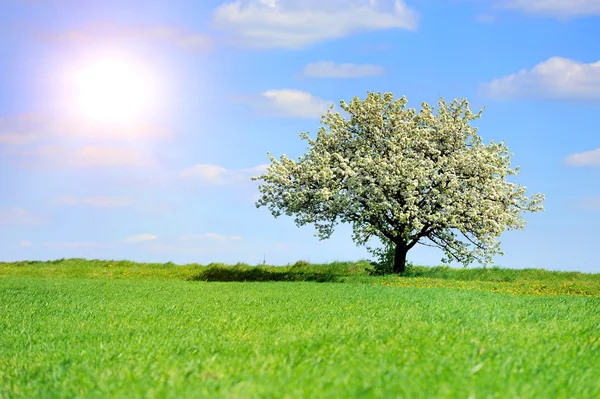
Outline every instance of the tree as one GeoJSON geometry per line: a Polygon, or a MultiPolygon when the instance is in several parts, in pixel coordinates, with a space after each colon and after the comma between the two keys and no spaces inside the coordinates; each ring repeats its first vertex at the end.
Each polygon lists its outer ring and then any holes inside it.
{"type": "Polygon", "coordinates": [[[359,245],[365,245],[373,236],[395,244],[394,273],[404,272],[407,252],[417,244],[441,248],[445,255],[443,262],[454,260],[467,265],[475,260],[491,264],[493,255],[501,253],[498,238],[507,229],[523,229],[525,224],[522,213],[543,210],[543,194],[525,197],[526,188],[506,180],[507,176],[519,174],[519,168],[510,168],[510,154],[504,142],[485,144],[470,123],[481,116],[482,111],[472,114],[467,99],[457,99],[448,105],[441,97],[437,111],[423,101],[421,111],[408,108],[406,97],[394,100],[393,94],[369,93],[363,101],[356,97],[350,103],[340,102],[341,107],[348,115],[347,119],[331,108],[323,117],[316,139],[311,139],[307,133],[300,133],[301,138],[308,141],[308,152],[295,161],[284,155],[278,160],[268,153],[271,162],[264,174],[253,179],[263,181],[256,207],[266,206],[276,218],[283,214],[294,217],[297,225],[314,224],[320,239],[329,238],[338,223],[350,223],[353,228],[353,240],[359,245]]]}

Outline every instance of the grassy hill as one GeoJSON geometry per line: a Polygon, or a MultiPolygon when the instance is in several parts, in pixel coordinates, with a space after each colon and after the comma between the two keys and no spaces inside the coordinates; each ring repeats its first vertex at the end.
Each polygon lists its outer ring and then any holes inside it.
{"type": "Polygon", "coordinates": [[[460,269],[413,267],[405,276],[370,276],[365,262],[310,265],[303,262],[283,267],[206,265],[141,264],[131,262],[72,259],[49,262],[0,263],[0,397],[180,398],[184,397],[229,398],[389,398],[600,398],[600,307],[598,274],[548,272],[541,270],[460,269]]]}

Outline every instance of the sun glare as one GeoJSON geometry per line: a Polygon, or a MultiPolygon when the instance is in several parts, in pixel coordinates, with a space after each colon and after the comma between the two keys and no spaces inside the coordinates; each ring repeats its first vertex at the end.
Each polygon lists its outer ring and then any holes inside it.
{"type": "Polygon", "coordinates": [[[98,59],[78,66],[71,76],[74,91],[73,95],[74,107],[78,116],[95,121],[108,122],[131,122],[148,117],[154,107],[156,99],[156,80],[150,70],[146,66],[124,58],[108,57],[98,59]]]}

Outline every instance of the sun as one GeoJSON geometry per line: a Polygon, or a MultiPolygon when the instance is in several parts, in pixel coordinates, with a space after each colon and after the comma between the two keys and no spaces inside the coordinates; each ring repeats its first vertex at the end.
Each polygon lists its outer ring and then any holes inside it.
{"type": "Polygon", "coordinates": [[[132,122],[149,117],[153,110],[157,99],[156,79],[148,66],[134,60],[123,57],[107,56],[97,58],[77,66],[71,73],[72,89],[73,87],[72,106],[78,116],[92,121],[109,122],[132,122]]]}

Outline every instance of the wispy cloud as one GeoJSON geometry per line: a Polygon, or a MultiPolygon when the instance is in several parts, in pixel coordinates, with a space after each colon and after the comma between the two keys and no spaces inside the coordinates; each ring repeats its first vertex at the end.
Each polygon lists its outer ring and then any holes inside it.
{"type": "Polygon", "coordinates": [[[360,32],[395,28],[413,30],[417,28],[418,15],[401,0],[384,0],[380,1],[368,0],[240,0],[228,2],[218,7],[213,13],[213,25],[228,32],[235,39],[234,43],[256,48],[302,48],[326,40],[344,37],[360,32]]]}
{"type": "Polygon", "coordinates": [[[571,154],[565,158],[565,163],[570,166],[580,167],[591,166],[600,166],[600,148],[594,150],[578,153],[571,154]]]}
{"type": "Polygon", "coordinates": [[[480,94],[487,97],[501,99],[530,98],[565,99],[576,100],[600,100],[600,61],[593,63],[584,63],[561,57],[552,57],[528,70],[524,69],[516,73],[499,78],[480,86],[480,94]]]}
{"type": "Polygon", "coordinates": [[[80,29],[76,29],[58,32],[45,32],[41,35],[51,40],[70,43],[78,45],[89,45],[105,43],[108,41],[112,41],[116,43],[133,42],[151,44],[161,44],[173,46],[182,50],[195,52],[198,51],[205,51],[211,49],[211,39],[205,34],[191,30],[187,28],[167,25],[153,26],[127,26],[115,24],[104,23],[91,25],[80,29]]]}
{"type": "Polygon", "coordinates": [[[124,243],[138,243],[150,241],[154,241],[154,240],[158,239],[158,236],[151,234],[143,233],[145,234],[141,234],[133,235],[128,237],[123,240],[124,243]]]}
{"type": "Polygon", "coordinates": [[[147,123],[124,123],[92,121],[87,121],[81,118],[53,117],[40,113],[24,113],[0,118],[0,145],[11,146],[21,146],[51,139],[51,140],[64,138],[75,139],[116,140],[162,139],[174,136],[173,130],[165,126],[147,123]]]}
{"type": "Polygon", "coordinates": [[[301,90],[289,89],[273,89],[264,92],[258,95],[247,96],[236,100],[247,104],[259,115],[274,117],[317,119],[328,110],[333,103],[333,101],[321,99],[301,90]]]}
{"type": "Polygon", "coordinates": [[[151,160],[146,157],[142,154],[129,148],[116,147],[112,146],[85,146],[76,150],[75,155],[75,163],[82,166],[106,166],[110,167],[133,166],[147,166],[151,164],[151,160]]]}
{"type": "Polygon", "coordinates": [[[17,207],[11,208],[0,208],[0,224],[17,225],[32,225],[40,223],[43,221],[41,217],[32,213],[29,210],[17,207]]]}
{"type": "Polygon", "coordinates": [[[56,145],[45,145],[29,150],[14,150],[6,151],[7,158],[12,157],[16,164],[28,167],[81,167],[85,168],[106,167],[147,167],[156,165],[156,161],[151,154],[143,152],[133,147],[101,146],[83,146],[78,148],[56,145]]]}
{"type": "Polygon", "coordinates": [[[600,0],[506,0],[495,3],[497,8],[517,11],[532,15],[555,17],[562,19],[566,19],[592,15],[600,15],[600,0]]]}
{"type": "Polygon", "coordinates": [[[139,167],[152,166],[156,164],[155,156],[152,152],[153,139],[166,139],[174,136],[173,130],[164,126],[148,123],[87,121],[81,118],[55,117],[40,113],[24,113],[0,118],[0,153],[4,160],[28,167],[139,167]],[[141,148],[138,144],[140,139],[151,145],[146,145],[141,148]],[[101,145],[107,143],[118,143],[118,145],[101,145]]]}
{"type": "Polygon", "coordinates": [[[98,242],[73,242],[66,241],[62,242],[46,242],[41,245],[46,247],[57,248],[93,248],[102,247],[106,246],[106,243],[98,242]]]}
{"type": "Polygon", "coordinates": [[[322,61],[311,63],[305,66],[302,72],[304,76],[322,78],[356,78],[370,76],[376,76],[385,74],[385,68],[379,65],[367,64],[360,64],[344,63],[340,64],[330,61],[322,61]]]}
{"type": "Polygon", "coordinates": [[[0,145],[25,145],[40,140],[43,136],[42,132],[40,132],[40,127],[44,125],[43,117],[41,115],[33,113],[21,114],[8,117],[0,117],[0,145]]]}
{"type": "Polygon", "coordinates": [[[20,241],[19,245],[22,247],[30,247],[34,245],[29,241],[25,240],[21,240],[23,241],[20,241]]]}
{"type": "Polygon", "coordinates": [[[267,165],[259,165],[255,167],[246,169],[234,169],[230,170],[214,164],[198,164],[185,169],[178,174],[180,178],[190,179],[206,185],[214,185],[218,186],[238,184],[245,182],[250,183],[251,177],[262,173],[266,170],[267,165]]]}
{"type": "Polygon", "coordinates": [[[71,196],[63,196],[56,200],[56,203],[60,205],[73,206],[86,206],[104,208],[112,208],[125,207],[132,206],[135,202],[132,198],[128,197],[90,197],[78,198],[71,196]]]}
{"type": "Polygon", "coordinates": [[[200,164],[184,169],[180,174],[180,176],[185,177],[189,177],[196,178],[208,184],[224,184],[228,181],[231,180],[228,171],[224,168],[220,166],[212,164],[200,164]]]}

